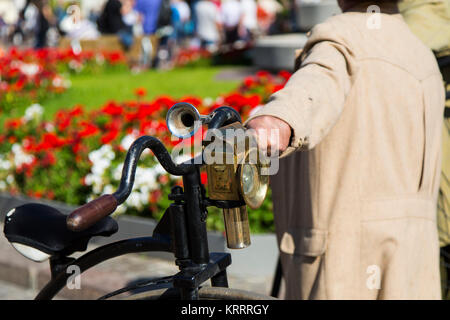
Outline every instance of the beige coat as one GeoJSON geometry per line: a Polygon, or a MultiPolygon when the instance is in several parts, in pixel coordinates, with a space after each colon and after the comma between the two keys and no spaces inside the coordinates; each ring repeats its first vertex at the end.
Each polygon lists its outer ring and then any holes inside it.
{"type": "MultiPolygon", "coordinates": [[[[413,35],[398,13],[383,6],[378,29],[367,28],[368,13],[350,12],[333,17],[314,28],[301,56],[301,67],[292,77],[284,89],[275,94],[270,102],[252,118],[262,115],[272,115],[289,123],[293,130],[292,144],[283,155],[278,175],[272,178],[272,186],[276,226],[288,299],[440,299],[439,250],[436,221],[436,205],[441,163],[441,139],[444,96],[442,78],[432,52],[413,35]]],[[[366,11],[368,4],[355,11],[366,11]]]]}

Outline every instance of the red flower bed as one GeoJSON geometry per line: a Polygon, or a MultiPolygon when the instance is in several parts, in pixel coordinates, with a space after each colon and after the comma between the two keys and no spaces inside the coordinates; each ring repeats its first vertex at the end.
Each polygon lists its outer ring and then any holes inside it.
{"type": "Polygon", "coordinates": [[[67,73],[91,73],[103,71],[105,67],[120,66],[125,66],[125,59],[122,53],[118,52],[110,52],[96,53],[88,51],[84,51],[78,54],[74,53],[71,49],[63,49],[49,48],[36,50],[32,49],[20,50],[11,47],[10,51],[0,54],[0,112],[10,111],[13,108],[37,102],[50,95],[63,92],[71,84],[60,74],[67,73]]]}
{"type": "Polygon", "coordinates": [[[207,59],[211,57],[211,53],[208,51],[204,49],[184,49],[179,51],[176,55],[174,59],[174,66],[177,67],[184,66],[191,63],[195,62],[201,59],[207,59]]]}
{"type": "MultiPolygon", "coordinates": [[[[0,190],[57,200],[72,204],[79,205],[101,194],[113,192],[118,185],[122,166],[126,153],[132,142],[142,135],[150,135],[158,137],[170,150],[181,141],[173,139],[167,129],[165,118],[167,111],[174,103],[182,101],[188,102],[197,107],[202,114],[207,114],[223,104],[237,109],[245,120],[255,108],[267,101],[268,97],[286,83],[290,74],[284,73],[274,76],[263,71],[254,76],[247,78],[235,91],[215,99],[203,99],[191,96],[178,99],[166,96],[162,96],[150,101],[145,100],[145,89],[135,89],[136,100],[123,102],[110,101],[96,111],[87,112],[80,106],[58,111],[51,121],[40,121],[41,110],[39,106],[31,106],[22,118],[8,120],[0,137],[0,190]]],[[[129,199],[121,208],[130,212],[141,213],[149,210],[155,215],[168,204],[163,196],[174,185],[181,181],[167,174],[152,156],[147,155],[140,162],[135,187],[129,199]]],[[[202,181],[207,178],[203,174],[202,181]]]]}

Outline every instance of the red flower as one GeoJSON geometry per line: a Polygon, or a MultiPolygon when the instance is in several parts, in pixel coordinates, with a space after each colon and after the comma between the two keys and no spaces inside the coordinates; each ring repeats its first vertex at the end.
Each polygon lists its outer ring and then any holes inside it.
{"type": "Polygon", "coordinates": [[[173,104],[177,103],[171,97],[167,96],[160,96],[153,102],[161,108],[161,107],[170,108],[173,104]]]}
{"type": "Polygon", "coordinates": [[[256,82],[252,76],[249,76],[245,78],[243,82],[246,87],[251,88],[252,86],[256,84],[256,82]]]}
{"type": "Polygon", "coordinates": [[[275,85],[273,88],[272,93],[274,93],[284,88],[284,85],[275,85]]]}
{"type": "Polygon", "coordinates": [[[147,93],[146,89],[141,87],[142,88],[137,88],[134,93],[135,93],[135,95],[142,98],[143,97],[147,95],[147,93]]]}
{"type": "Polygon", "coordinates": [[[202,100],[196,97],[191,96],[187,96],[180,99],[180,102],[184,102],[189,103],[196,107],[202,104],[202,100]]]}
{"type": "Polygon", "coordinates": [[[54,134],[52,133],[45,133],[42,139],[42,142],[35,147],[35,151],[48,150],[53,148],[57,148],[62,146],[65,145],[65,141],[54,134]]]}
{"type": "Polygon", "coordinates": [[[150,195],[150,202],[154,203],[158,202],[158,201],[161,197],[162,196],[162,192],[159,190],[154,190],[156,191],[152,191],[150,195]]]}
{"type": "Polygon", "coordinates": [[[55,195],[53,191],[49,191],[48,193],[47,191],[46,198],[52,200],[55,198],[55,195]]]}
{"type": "Polygon", "coordinates": [[[265,78],[270,77],[270,73],[268,71],[262,70],[260,72],[259,70],[256,74],[257,77],[261,78],[265,78]]]}
{"type": "Polygon", "coordinates": [[[124,55],[119,51],[114,51],[116,52],[112,52],[106,55],[106,59],[110,62],[109,63],[114,65],[120,63],[124,61],[125,59],[124,55]]]}
{"type": "Polygon", "coordinates": [[[115,128],[112,129],[104,135],[102,136],[101,140],[102,144],[107,144],[117,138],[119,134],[119,130],[115,128]]]}
{"type": "Polygon", "coordinates": [[[24,87],[26,82],[26,79],[24,78],[20,78],[14,85],[13,90],[17,91],[21,91],[24,87]]]}
{"type": "Polygon", "coordinates": [[[17,119],[13,119],[7,120],[5,125],[6,129],[12,130],[17,129],[21,126],[23,122],[21,118],[17,119]]]}
{"type": "Polygon", "coordinates": [[[255,95],[248,97],[246,102],[250,107],[254,108],[261,104],[261,100],[262,100],[260,96],[258,95],[255,95]]]}
{"type": "Polygon", "coordinates": [[[154,112],[158,110],[159,110],[160,107],[161,106],[156,103],[152,103],[154,104],[141,104],[137,113],[137,119],[141,119],[141,120],[149,116],[153,115],[154,112]]]}
{"type": "Polygon", "coordinates": [[[165,184],[169,182],[169,179],[167,175],[163,174],[159,176],[158,180],[161,184],[165,184]]]}
{"type": "Polygon", "coordinates": [[[79,137],[83,138],[86,137],[96,134],[99,130],[98,127],[93,124],[92,124],[87,121],[83,121],[79,124],[84,128],[79,132],[78,133],[79,137]]]}
{"type": "Polygon", "coordinates": [[[205,172],[201,172],[200,176],[201,180],[202,185],[203,184],[207,184],[207,173],[205,172]]]}
{"type": "Polygon", "coordinates": [[[69,111],[69,115],[72,117],[75,117],[83,114],[83,109],[81,105],[76,105],[73,109],[69,111]]]}
{"type": "Polygon", "coordinates": [[[55,116],[55,123],[57,126],[59,131],[63,132],[64,130],[68,128],[71,122],[71,118],[69,114],[65,111],[63,110],[61,110],[57,112],[55,116]]]}
{"type": "Polygon", "coordinates": [[[71,143],[72,147],[72,150],[74,154],[78,154],[83,148],[82,144],[79,142],[73,142],[71,143]]]}
{"type": "Polygon", "coordinates": [[[48,167],[54,165],[56,162],[56,158],[54,154],[54,153],[47,151],[41,161],[42,166],[44,167],[48,167]]]}
{"type": "Polygon", "coordinates": [[[278,75],[284,79],[286,81],[288,81],[290,79],[291,75],[291,73],[287,71],[283,70],[281,71],[280,71],[278,75]]]}
{"type": "Polygon", "coordinates": [[[123,107],[122,107],[115,102],[114,101],[110,101],[103,107],[101,111],[106,114],[108,114],[112,116],[117,116],[122,114],[123,112],[123,107]]]}

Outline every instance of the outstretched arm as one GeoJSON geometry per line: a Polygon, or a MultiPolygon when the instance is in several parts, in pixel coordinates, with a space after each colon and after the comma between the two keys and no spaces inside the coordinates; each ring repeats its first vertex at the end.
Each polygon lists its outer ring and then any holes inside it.
{"type": "Polygon", "coordinates": [[[344,108],[345,100],[351,85],[349,61],[352,57],[346,47],[334,40],[320,34],[332,34],[332,30],[318,30],[316,35],[313,34],[301,56],[302,63],[299,70],[295,72],[283,89],[274,94],[266,105],[246,122],[246,127],[257,130],[260,147],[274,151],[278,149],[282,157],[298,149],[310,149],[317,145],[336,123],[344,108]],[[269,133],[267,143],[259,134],[265,130],[269,133]],[[271,136],[270,131],[278,130],[278,140],[271,136]]]}

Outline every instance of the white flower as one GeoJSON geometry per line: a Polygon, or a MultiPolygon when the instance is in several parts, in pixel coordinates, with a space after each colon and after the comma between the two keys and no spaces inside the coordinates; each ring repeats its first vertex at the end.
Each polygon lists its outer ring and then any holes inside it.
{"type": "Polygon", "coordinates": [[[33,156],[26,153],[19,144],[14,144],[12,147],[12,151],[14,155],[14,163],[16,167],[20,167],[25,164],[29,164],[33,162],[35,158],[33,156]]]}
{"type": "Polygon", "coordinates": [[[93,187],[93,191],[95,194],[99,194],[102,192],[103,188],[103,180],[102,176],[97,175],[93,174],[87,174],[85,178],[85,184],[93,187]]]}
{"type": "Polygon", "coordinates": [[[112,162],[108,159],[102,158],[95,161],[91,169],[91,172],[96,175],[101,176],[107,170],[111,163],[112,162]]]}
{"type": "Polygon", "coordinates": [[[212,98],[208,97],[207,97],[203,99],[203,103],[205,106],[209,106],[213,104],[214,100],[212,98]]]}
{"type": "Polygon", "coordinates": [[[10,161],[7,160],[2,157],[0,157],[0,169],[4,170],[8,170],[11,169],[12,166],[10,161]]]}
{"type": "Polygon", "coordinates": [[[105,186],[104,185],[103,192],[101,193],[106,194],[112,194],[114,191],[114,187],[111,185],[109,184],[105,186]]]}
{"type": "Polygon", "coordinates": [[[93,186],[93,192],[96,194],[100,194],[103,188],[103,187],[102,183],[95,183],[93,186]]]}
{"type": "Polygon", "coordinates": [[[52,123],[48,122],[46,123],[45,124],[45,130],[48,132],[54,132],[55,128],[55,127],[52,123]]]}
{"type": "Polygon", "coordinates": [[[126,202],[127,204],[128,205],[135,208],[139,210],[141,210],[143,206],[139,192],[133,191],[128,198],[126,202]]]}
{"type": "Polygon", "coordinates": [[[7,183],[11,185],[12,184],[13,184],[15,180],[13,175],[9,174],[6,178],[7,183]]]}
{"type": "Polygon", "coordinates": [[[166,174],[167,172],[159,162],[157,165],[153,167],[154,171],[156,175],[166,174]]]}
{"type": "Polygon", "coordinates": [[[41,117],[44,111],[44,109],[40,104],[34,103],[36,104],[33,104],[25,110],[24,120],[26,121],[35,120],[39,120],[41,117]]]}
{"type": "Polygon", "coordinates": [[[185,154],[181,155],[175,158],[174,161],[176,164],[180,164],[187,161],[191,159],[193,157],[190,155],[185,154]]]}
{"type": "Polygon", "coordinates": [[[119,181],[121,178],[123,167],[123,163],[122,163],[118,165],[113,171],[112,175],[114,180],[119,181]]]}
{"type": "Polygon", "coordinates": [[[216,98],[216,103],[221,104],[225,103],[224,102],[224,98],[223,97],[220,97],[216,98]]]}
{"type": "Polygon", "coordinates": [[[29,64],[25,63],[21,63],[19,67],[20,71],[24,74],[29,77],[33,77],[34,76],[38,73],[40,68],[39,65],[31,63],[29,64]]]}
{"type": "Polygon", "coordinates": [[[97,64],[102,65],[104,64],[105,60],[105,59],[103,55],[103,54],[100,53],[96,55],[96,60],[97,64]]]}
{"type": "Polygon", "coordinates": [[[52,81],[52,85],[57,88],[63,87],[64,83],[62,78],[58,76],[56,76],[52,81]]]}
{"type": "Polygon", "coordinates": [[[91,171],[94,175],[102,176],[106,170],[110,167],[111,163],[111,161],[115,158],[115,154],[111,146],[112,145],[105,145],[100,148],[100,149],[92,151],[88,156],[90,160],[93,164],[91,171]]]}
{"type": "Polygon", "coordinates": [[[68,67],[77,72],[81,72],[82,68],[83,70],[83,65],[79,62],[75,60],[71,60],[68,65],[70,66],[68,67]]]}
{"type": "Polygon", "coordinates": [[[85,177],[84,181],[86,185],[90,185],[89,186],[94,184],[94,175],[90,174],[87,174],[85,177]]]}
{"type": "Polygon", "coordinates": [[[129,149],[133,143],[138,137],[138,133],[134,132],[132,132],[132,133],[125,136],[122,140],[120,146],[125,150],[129,150],[129,149]]]}
{"type": "Polygon", "coordinates": [[[147,168],[137,167],[136,174],[135,182],[134,184],[136,188],[145,188],[145,187],[151,190],[155,190],[158,186],[157,179],[157,175],[153,168],[147,168]]]}
{"type": "Polygon", "coordinates": [[[113,214],[114,216],[122,214],[126,212],[127,208],[125,204],[123,204],[118,206],[113,214]]]}

